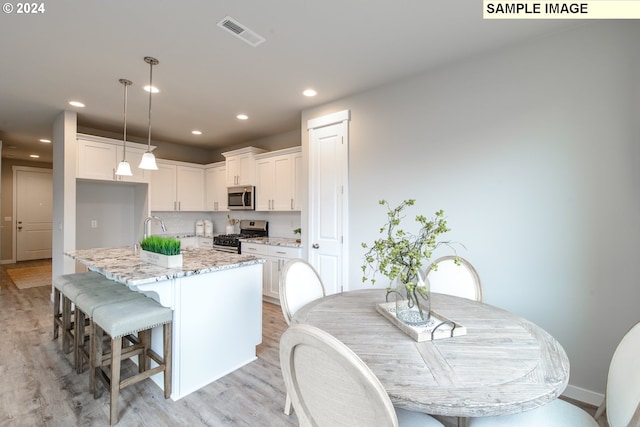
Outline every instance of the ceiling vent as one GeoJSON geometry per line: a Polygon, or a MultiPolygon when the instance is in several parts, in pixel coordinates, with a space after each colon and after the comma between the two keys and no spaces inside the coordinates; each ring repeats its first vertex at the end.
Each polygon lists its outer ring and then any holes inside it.
{"type": "Polygon", "coordinates": [[[231,17],[227,16],[218,23],[217,25],[242,40],[254,47],[258,46],[266,40],[265,38],[259,35],[253,31],[247,28],[243,25],[231,17]]]}

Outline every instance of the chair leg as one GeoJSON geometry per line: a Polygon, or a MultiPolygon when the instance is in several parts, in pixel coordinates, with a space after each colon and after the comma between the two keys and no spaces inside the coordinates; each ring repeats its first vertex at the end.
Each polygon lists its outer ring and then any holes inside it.
{"type": "Polygon", "coordinates": [[[163,375],[164,377],[164,396],[166,400],[171,396],[172,386],[172,321],[163,325],[163,352],[164,366],[165,366],[163,375]]]}
{"type": "Polygon", "coordinates": [[[74,365],[77,374],[81,374],[84,362],[82,354],[82,347],[84,347],[85,341],[85,314],[80,310],[76,307],[74,319],[74,340],[73,344],[74,358],[74,365]]]}
{"type": "Polygon", "coordinates": [[[293,411],[292,403],[290,397],[288,393],[287,392],[286,397],[285,404],[284,413],[289,416],[293,411]]]}
{"type": "Polygon", "coordinates": [[[72,328],[71,315],[71,302],[67,297],[62,296],[62,347],[64,353],[69,353],[71,345],[71,334],[70,332],[72,328]]]}
{"type": "Polygon", "coordinates": [[[602,402],[600,406],[598,408],[594,416],[595,419],[597,420],[601,417],[605,410],[606,406],[606,394],[605,397],[602,402]]]}
{"type": "Polygon", "coordinates": [[[110,392],[110,424],[113,425],[118,422],[118,403],[120,384],[120,377],[122,342],[122,337],[117,338],[112,338],[111,343],[110,392]]]}
{"type": "Polygon", "coordinates": [[[458,427],[466,427],[467,425],[467,418],[465,417],[458,417],[458,427]]]}
{"type": "Polygon", "coordinates": [[[53,340],[57,339],[59,335],[59,324],[61,321],[61,315],[62,317],[61,310],[61,292],[56,288],[54,288],[53,316],[53,340]]]}

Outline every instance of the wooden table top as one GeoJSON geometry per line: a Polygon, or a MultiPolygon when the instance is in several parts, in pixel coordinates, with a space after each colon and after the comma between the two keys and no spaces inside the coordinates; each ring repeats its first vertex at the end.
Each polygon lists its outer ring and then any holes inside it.
{"type": "Polygon", "coordinates": [[[370,289],[335,294],[312,302],[300,309],[291,322],[313,325],[330,333],[350,347],[370,368],[382,383],[395,406],[436,415],[468,417],[512,414],[540,406],[557,398],[567,386],[569,375],[569,361],[564,350],[554,338],[540,327],[509,312],[484,303],[436,293],[432,293],[432,310],[467,327],[467,335],[433,341],[416,342],[376,311],[376,304],[384,302],[386,290],[370,289]]]}

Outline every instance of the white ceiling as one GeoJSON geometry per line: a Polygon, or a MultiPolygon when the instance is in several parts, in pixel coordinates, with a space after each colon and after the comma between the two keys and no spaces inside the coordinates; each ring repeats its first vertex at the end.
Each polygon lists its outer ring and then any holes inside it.
{"type": "Polygon", "coordinates": [[[320,1],[298,0],[196,0],[178,1],[136,0],[83,1],[60,0],[44,2],[45,13],[25,15],[3,13],[0,17],[0,136],[3,143],[3,157],[28,158],[28,154],[39,153],[42,161],[51,161],[52,146],[38,142],[39,138],[52,138],[52,120],[75,98],[87,106],[77,110],[79,126],[122,133],[123,87],[117,80],[124,77],[134,82],[129,91],[128,134],[145,139],[147,134],[148,94],[141,89],[149,81],[149,67],[142,58],[150,55],[160,61],[153,71],[153,83],[161,89],[152,102],[152,137],[158,146],[163,141],[216,149],[300,128],[301,110],[447,64],[567,28],[579,21],[483,20],[481,0],[324,0],[320,1]],[[216,26],[228,15],[267,39],[264,43],[254,48],[216,26]],[[314,98],[304,98],[300,92],[311,86],[320,93],[314,98]],[[240,112],[250,116],[246,122],[234,118],[240,112]],[[202,136],[192,136],[192,129],[202,130],[202,136]]]}

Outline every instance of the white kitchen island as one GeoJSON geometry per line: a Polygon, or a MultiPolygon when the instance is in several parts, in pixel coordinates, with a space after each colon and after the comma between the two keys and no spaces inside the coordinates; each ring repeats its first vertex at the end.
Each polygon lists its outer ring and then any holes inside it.
{"type": "MultiPolygon", "coordinates": [[[[142,262],[132,247],[121,247],[69,251],[64,254],[111,279],[123,283],[174,310],[173,327],[172,399],[177,400],[193,392],[256,359],[256,347],[262,341],[262,273],[264,260],[251,255],[237,255],[206,249],[191,248],[183,253],[183,267],[179,269],[169,269],[142,262]]],[[[152,348],[162,354],[162,327],[157,327],[152,331],[152,348]]],[[[163,383],[162,373],[151,377],[162,389],[163,383]]]]}

